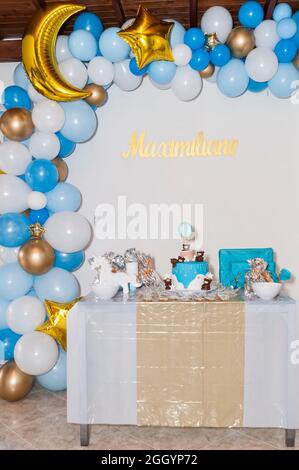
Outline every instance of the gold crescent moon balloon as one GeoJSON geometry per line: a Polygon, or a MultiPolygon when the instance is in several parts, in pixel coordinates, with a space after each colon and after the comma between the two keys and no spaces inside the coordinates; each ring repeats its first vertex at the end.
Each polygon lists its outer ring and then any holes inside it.
{"type": "Polygon", "coordinates": [[[64,22],[73,15],[87,8],[84,6],[69,4],[55,4],[44,9],[38,10],[27,27],[25,31],[22,43],[22,58],[23,64],[29,79],[38,92],[50,99],[57,101],[70,101],[88,98],[91,94],[87,91],[78,89],[70,84],[64,79],[59,70],[55,55],[55,45],[57,36],[60,29],[64,22]]]}

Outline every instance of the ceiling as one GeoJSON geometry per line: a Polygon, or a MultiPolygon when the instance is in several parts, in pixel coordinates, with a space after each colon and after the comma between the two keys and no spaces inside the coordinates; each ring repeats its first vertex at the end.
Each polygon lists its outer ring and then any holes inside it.
{"type": "MultiPolygon", "coordinates": [[[[165,18],[173,18],[183,23],[186,27],[198,25],[203,12],[215,4],[223,6],[229,9],[233,16],[237,25],[237,13],[240,6],[245,0],[221,0],[215,2],[211,0],[94,0],[69,0],[69,3],[75,3],[86,5],[89,11],[96,13],[102,20],[106,27],[120,25],[127,19],[135,16],[139,4],[141,3],[146,7],[155,15],[162,19],[165,18]]],[[[0,61],[13,61],[20,60],[21,56],[21,39],[27,23],[29,22],[36,10],[46,5],[57,3],[68,3],[66,0],[0,0],[0,61]]],[[[259,2],[264,6],[266,14],[270,17],[276,4],[284,1],[267,0],[259,2]]],[[[290,0],[288,3],[292,6],[294,12],[299,10],[299,0],[290,0]]],[[[72,20],[66,24],[62,32],[69,32],[72,27],[72,20]]]]}

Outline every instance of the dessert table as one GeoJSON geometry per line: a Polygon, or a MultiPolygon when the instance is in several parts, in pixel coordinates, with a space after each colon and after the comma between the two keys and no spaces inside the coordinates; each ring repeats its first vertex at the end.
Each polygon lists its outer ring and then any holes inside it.
{"type": "Polygon", "coordinates": [[[68,393],[67,402],[68,422],[80,424],[81,445],[89,445],[89,424],[108,424],[150,426],[212,427],[255,427],[284,428],[286,432],[286,445],[293,446],[295,439],[295,431],[299,426],[299,364],[294,353],[299,337],[299,319],[295,301],[288,297],[281,296],[272,301],[246,300],[241,294],[229,300],[154,300],[139,299],[133,296],[124,301],[121,295],[107,301],[98,301],[90,295],[78,303],[69,313],[67,338],[68,346],[68,393]]]}

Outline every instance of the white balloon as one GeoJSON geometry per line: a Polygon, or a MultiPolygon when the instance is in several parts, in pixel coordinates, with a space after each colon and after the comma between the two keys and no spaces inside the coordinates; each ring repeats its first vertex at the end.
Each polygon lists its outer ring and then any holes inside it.
{"type": "Polygon", "coordinates": [[[203,32],[209,34],[216,33],[218,38],[220,42],[224,43],[231,31],[233,26],[233,22],[232,17],[230,13],[226,8],[219,6],[214,6],[205,11],[202,17],[201,22],[201,28],[203,32]]]}
{"type": "Polygon", "coordinates": [[[60,142],[57,136],[53,133],[48,133],[36,131],[31,137],[29,143],[29,149],[34,158],[51,160],[55,158],[58,154],[60,150],[60,142]]]}
{"type": "Polygon", "coordinates": [[[44,208],[47,204],[47,198],[45,194],[41,192],[37,191],[31,191],[33,192],[29,193],[27,201],[28,201],[28,207],[33,210],[39,210],[44,208]]]}
{"type": "Polygon", "coordinates": [[[149,76],[149,79],[152,84],[153,85],[157,88],[161,90],[166,90],[171,88],[171,81],[168,83],[164,84],[160,84],[155,81],[149,76]]]}
{"type": "Polygon", "coordinates": [[[137,76],[131,73],[129,66],[130,59],[123,60],[125,61],[115,63],[114,66],[115,73],[114,76],[114,82],[121,90],[126,91],[130,91],[134,90],[139,87],[142,81],[142,76],[137,76]]]}
{"type": "Polygon", "coordinates": [[[77,213],[68,211],[62,211],[54,214],[48,218],[44,226],[46,231],[44,237],[54,249],[68,253],[79,251],[85,248],[90,241],[92,233],[90,225],[86,218],[77,213]]]}
{"type": "Polygon", "coordinates": [[[190,61],[192,56],[192,51],[190,47],[184,44],[178,44],[172,49],[172,53],[174,60],[175,64],[179,66],[183,66],[187,65],[190,61]]]}
{"type": "Polygon", "coordinates": [[[250,52],[246,58],[245,67],[249,77],[253,80],[259,82],[265,82],[270,80],[274,76],[277,71],[278,67],[278,60],[276,55],[271,49],[263,47],[258,47],[250,52]]]}
{"type": "Polygon", "coordinates": [[[27,91],[30,98],[34,103],[37,103],[43,101],[45,101],[49,98],[47,98],[38,92],[31,83],[28,86],[28,87],[27,91]]]}
{"type": "Polygon", "coordinates": [[[121,29],[123,30],[127,28],[133,24],[135,20],[135,18],[130,18],[128,19],[122,24],[121,29]]]}
{"type": "Polygon", "coordinates": [[[17,261],[18,260],[18,256],[19,248],[21,247],[11,247],[13,248],[8,247],[0,246],[0,261],[2,261],[2,263],[12,263],[17,261]]]}
{"type": "Polygon", "coordinates": [[[70,38],[66,35],[59,35],[57,38],[55,47],[56,59],[58,63],[66,60],[69,59],[73,58],[73,57],[68,47],[68,38],[70,38]]]}
{"type": "Polygon", "coordinates": [[[16,333],[22,335],[32,332],[45,321],[46,314],[44,306],[42,302],[37,298],[33,296],[22,296],[12,301],[9,305],[6,312],[6,317],[7,323],[10,329],[16,333]]]}
{"type": "Polygon", "coordinates": [[[21,143],[12,141],[8,141],[0,144],[0,166],[1,170],[8,174],[16,175],[20,175],[24,174],[27,167],[32,160],[32,157],[27,147],[21,143]]]}
{"type": "Polygon", "coordinates": [[[277,43],[279,42],[280,38],[277,32],[277,23],[273,20],[264,20],[255,28],[254,32],[256,47],[266,47],[272,49],[274,49],[277,43]]]}
{"type": "Polygon", "coordinates": [[[72,85],[80,89],[84,88],[87,82],[88,78],[87,70],[84,64],[79,60],[75,58],[71,58],[59,63],[59,68],[61,73],[66,80],[72,85]]]}
{"type": "Polygon", "coordinates": [[[188,65],[186,66],[177,68],[176,73],[171,83],[172,90],[177,97],[178,98],[183,101],[188,101],[192,100],[198,96],[201,91],[202,87],[202,79],[198,72],[194,70],[188,65]]]}
{"type": "Polygon", "coordinates": [[[37,103],[32,112],[32,119],[36,129],[42,132],[49,133],[54,133],[58,131],[63,127],[65,119],[64,109],[56,102],[50,100],[46,100],[41,102],[37,103]]]}
{"type": "Polygon", "coordinates": [[[18,367],[24,372],[30,375],[39,375],[47,373],[51,369],[53,368],[58,359],[59,351],[56,341],[50,336],[44,333],[36,331],[33,331],[22,336],[16,343],[14,351],[14,359],[18,367]]]}
{"type": "Polygon", "coordinates": [[[88,74],[91,81],[96,84],[101,86],[110,84],[114,77],[114,69],[113,65],[110,61],[103,57],[95,57],[89,62],[88,67],[88,74]]]}
{"type": "Polygon", "coordinates": [[[31,189],[23,180],[14,175],[0,174],[0,213],[13,212],[21,212],[28,209],[27,199],[31,189]]]}

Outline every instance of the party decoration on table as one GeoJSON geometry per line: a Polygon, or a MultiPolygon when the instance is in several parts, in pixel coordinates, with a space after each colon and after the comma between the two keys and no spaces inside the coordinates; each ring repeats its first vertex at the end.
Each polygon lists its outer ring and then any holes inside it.
{"type": "Polygon", "coordinates": [[[242,58],[246,57],[249,53],[255,46],[255,40],[253,32],[250,29],[240,26],[233,29],[229,35],[227,39],[226,43],[229,47],[233,56],[237,58],[242,58]]]}
{"type": "Polygon", "coordinates": [[[151,14],[148,9],[140,5],[137,12],[136,18],[133,24],[122,30],[117,33],[120,37],[128,43],[134,53],[138,67],[141,69],[150,63],[156,60],[174,61],[169,43],[171,30],[173,26],[173,23],[160,20],[151,14]]]}
{"type": "Polygon", "coordinates": [[[45,323],[38,327],[37,327],[36,331],[44,333],[50,336],[56,340],[60,344],[64,351],[66,351],[67,345],[66,340],[67,318],[69,312],[73,307],[80,299],[80,296],[67,303],[61,303],[48,300],[45,300],[45,305],[47,313],[48,319],[45,323]]]}
{"type": "Polygon", "coordinates": [[[30,225],[31,237],[20,249],[18,255],[18,260],[23,269],[27,272],[34,275],[41,275],[47,273],[52,267],[54,263],[55,258],[54,251],[51,245],[46,241],[42,237],[45,231],[45,230],[38,221],[34,224],[30,225]]]}
{"type": "Polygon", "coordinates": [[[5,400],[11,402],[17,401],[23,399],[31,390],[34,384],[34,376],[25,373],[19,369],[14,361],[9,361],[0,368],[0,398],[5,400]]]}
{"type": "Polygon", "coordinates": [[[17,141],[19,142],[28,139],[32,135],[34,128],[33,122],[32,121],[31,112],[24,108],[10,108],[1,115],[0,122],[0,129],[4,136],[13,141],[17,141]]]}
{"type": "Polygon", "coordinates": [[[35,14],[25,31],[22,44],[22,58],[23,64],[29,79],[38,92],[50,99],[57,101],[66,101],[77,100],[86,98],[91,94],[87,91],[84,91],[72,86],[65,81],[58,67],[55,56],[55,44],[58,32],[67,19],[86,8],[85,6],[69,4],[55,4],[44,9],[39,9],[35,14]]]}
{"type": "Polygon", "coordinates": [[[265,300],[269,300],[275,297],[279,293],[281,286],[281,281],[287,281],[291,279],[291,273],[286,269],[281,270],[278,275],[275,272],[275,276],[271,275],[268,267],[268,263],[265,259],[261,258],[254,258],[247,261],[251,269],[245,274],[245,284],[244,282],[245,295],[249,297],[254,293],[265,300]],[[262,284],[267,283],[271,284],[270,286],[259,286],[255,286],[260,283],[262,284]],[[272,284],[278,284],[277,286],[272,284]]]}

